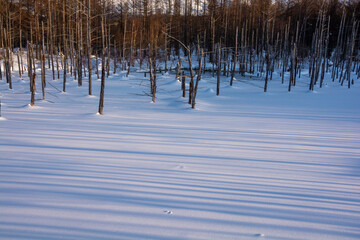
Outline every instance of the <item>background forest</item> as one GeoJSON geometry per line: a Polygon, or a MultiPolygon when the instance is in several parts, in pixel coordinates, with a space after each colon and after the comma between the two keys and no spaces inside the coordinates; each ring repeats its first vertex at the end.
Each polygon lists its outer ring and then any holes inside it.
{"type": "MultiPolygon", "coordinates": [[[[286,72],[290,71],[288,91],[296,84],[296,80],[302,73],[298,70],[308,67],[310,80],[308,89],[313,90],[318,81],[322,87],[325,72],[331,71],[332,81],[336,79],[342,84],[347,83],[349,89],[354,80],[350,78],[350,72],[355,71],[359,77],[359,36],[360,2],[355,0],[351,1],[327,0],[304,0],[284,1],[242,0],[202,1],[198,0],[140,1],[48,0],[44,1],[32,0],[15,1],[1,0],[0,18],[1,34],[1,56],[7,81],[12,89],[11,74],[13,67],[13,56],[17,55],[20,75],[26,70],[30,80],[30,91],[35,84],[36,71],[35,62],[40,60],[42,81],[42,88],[46,88],[45,71],[46,64],[52,71],[52,79],[63,77],[63,92],[65,92],[67,75],[75,76],[80,87],[84,76],[89,75],[89,95],[92,94],[92,75],[87,73],[93,70],[103,82],[110,73],[110,68],[115,74],[118,69],[129,72],[136,63],[150,73],[151,93],[155,102],[156,88],[156,72],[161,71],[168,72],[168,61],[178,61],[176,73],[180,81],[181,69],[189,70],[189,104],[196,98],[195,76],[201,76],[201,71],[211,70],[213,75],[217,74],[218,84],[217,95],[219,95],[220,74],[231,77],[230,86],[236,71],[244,77],[245,73],[256,74],[265,80],[264,91],[267,91],[267,82],[271,80],[274,69],[282,69],[282,83],[286,72]],[[193,69],[191,56],[195,56],[197,64],[193,69]],[[26,59],[23,59],[23,48],[28,49],[26,59]],[[182,63],[182,56],[190,65],[182,63]],[[211,62],[212,68],[205,67],[211,62]],[[98,70],[101,61],[102,70],[98,70]],[[24,67],[25,60],[29,67],[24,67]]],[[[100,99],[99,113],[102,104],[100,99]]],[[[103,100],[103,88],[101,94],[103,100]]]]}

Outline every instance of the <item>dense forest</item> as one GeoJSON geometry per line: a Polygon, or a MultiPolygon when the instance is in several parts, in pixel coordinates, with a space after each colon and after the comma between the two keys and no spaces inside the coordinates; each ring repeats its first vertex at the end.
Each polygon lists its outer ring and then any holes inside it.
{"type": "MultiPolygon", "coordinates": [[[[31,101],[34,105],[35,79],[41,79],[42,90],[46,87],[45,71],[47,67],[52,73],[52,79],[62,78],[64,93],[68,76],[75,77],[80,87],[84,78],[88,83],[88,95],[92,94],[92,77],[101,78],[102,82],[99,113],[102,113],[105,78],[117,71],[130,71],[135,65],[149,73],[151,85],[151,94],[154,102],[156,94],[156,74],[160,71],[170,71],[168,61],[177,61],[177,67],[173,69],[179,81],[183,81],[183,89],[185,97],[185,79],[181,77],[183,69],[188,73],[189,104],[195,105],[196,90],[203,71],[210,71],[220,81],[220,75],[229,76],[231,86],[235,75],[256,74],[264,79],[264,91],[267,91],[267,82],[272,79],[274,69],[281,69],[282,82],[288,84],[288,91],[295,85],[303,67],[309,68],[309,89],[313,90],[316,84],[322,85],[325,73],[331,73],[332,79],[344,84],[350,88],[354,81],[351,77],[351,72],[355,72],[360,78],[359,59],[359,35],[360,1],[356,0],[345,1],[335,0],[202,0],[121,0],[117,1],[107,0],[0,0],[0,78],[5,78],[12,89],[11,71],[14,71],[13,59],[17,58],[20,77],[26,74],[30,80],[31,101]],[[41,65],[41,78],[36,76],[35,63],[41,65]],[[290,72],[289,79],[284,78],[285,72],[290,72]]],[[[216,92],[219,96],[219,85],[216,92]]]]}

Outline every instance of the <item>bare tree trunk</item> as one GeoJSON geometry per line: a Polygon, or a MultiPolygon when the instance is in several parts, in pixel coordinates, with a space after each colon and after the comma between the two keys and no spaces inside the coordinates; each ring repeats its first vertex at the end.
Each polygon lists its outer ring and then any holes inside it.
{"type": "Polygon", "coordinates": [[[150,92],[153,96],[154,92],[154,88],[153,73],[153,66],[152,59],[149,55],[149,66],[150,74],[149,72],[150,76],[150,92]]]}
{"type": "Polygon", "coordinates": [[[41,69],[41,75],[42,91],[43,101],[45,98],[45,89],[46,85],[45,70],[45,51],[44,30],[44,24],[42,21],[42,42],[41,57],[40,61],[41,69]]]}
{"type": "MultiPolygon", "coordinates": [[[[282,74],[282,84],[284,84],[284,77],[285,73],[288,63],[288,48],[289,34],[289,30],[290,26],[291,25],[286,25],[285,30],[285,35],[283,51],[282,59],[283,57],[282,74]]],[[[290,24],[290,18],[289,20],[289,24],[290,24]]]]}
{"type": "Polygon", "coordinates": [[[77,37],[75,32],[75,37],[74,36],[74,30],[72,29],[70,29],[70,24],[68,24],[69,40],[68,38],[69,45],[68,54],[70,58],[70,71],[71,77],[74,76],[74,80],[77,80],[77,73],[78,61],[77,55],[75,49],[75,40],[73,39],[77,37]]]}
{"type": "Polygon", "coordinates": [[[126,70],[125,69],[125,59],[126,43],[126,35],[127,19],[127,15],[125,14],[124,30],[123,36],[122,53],[122,71],[126,70]]]}
{"type": "Polygon", "coordinates": [[[296,45],[295,41],[292,40],[292,47],[291,54],[290,59],[291,57],[290,64],[290,69],[291,67],[290,73],[290,77],[289,81],[288,90],[290,93],[291,89],[292,84],[293,86],[294,76],[296,76],[295,70],[296,66],[295,61],[295,51],[296,45]]]}
{"type": "Polygon", "coordinates": [[[236,27],[235,43],[235,51],[233,55],[234,57],[233,63],[233,67],[231,76],[230,85],[231,87],[233,84],[233,82],[235,71],[236,66],[237,62],[237,56],[238,52],[237,54],[238,37],[238,27],[236,27]]]}
{"type": "Polygon", "coordinates": [[[190,71],[190,76],[189,93],[189,99],[188,104],[191,104],[192,98],[194,87],[194,76],[192,64],[191,57],[192,53],[191,55],[190,47],[188,47],[187,50],[188,59],[190,71]]]}
{"type": "Polygon", "coordinates": [[[19,65],[20,63],[21,74],[23,74],[24,70],[23,64],[22,51],[22,29],[21,25],[22,27],[21,20],[22,19],[21,16],[22,15],[20,10],[20,24],[19,28],[20,26],[19,37],[19,42],[20,46],[19,44],[20,52],[20,61],[19,65]]]}
{"type": "Polygon", "coordinates": [[[105,53],[106,55],[105,38],[105,15],[104,10],[105,12],[105,6],[102,14],[101,17],[101,23],[102,41],[102,65],[101,84],[100,95],[99,104],[99,108],[98,112],[101,116],[103,114],[104,98],[105,80],[105,53]]]}
{"type": "Polygon", "coordinates": [[[55,75],[54,60],[53,56],[54,50],[53,34],[52,25],[52,14],[50,10],[50,0],[48,0],[48,38],[50,42],[50,48],[48,52],[49,56],[50,54],[51,66],[52,70],[53,80],[55,80],[55,75]]]}
{"type": "Polygon", "coordinates": [[[116,74],[117,66],[117,60],[118,54],[117,47],[115,39],[114,40],[113,44],[114,54],[114,59],[113,64],[114,68],[113,70],[113,74],[116,74]]]}
{"type": "Polygon", "coordinates": [[[241,74],[241,76],[245,76],[245,46],[244,41],[245,37],[244,28],[242,28],[241,33],[241,40],[240,53],[239,70],[239,74],[241,74]]]}
{"type": "MultiPolygon", "coordinates": [[[[58,47],[56,57],[56,61],[57,75],[57,79],[60,79],[60,74],[59,65],[59,61],[60,47],[58,47]]],[[[60,60],[61,62],[61,59],[60,60]]]]}
{"type": "Polygon", "coordinates": [[[66,24],[65,20],[66,14],[66,0],[63,0],[63,45],[64,57],[63,74],[63,92],[66,92],[66,84],[67,60],[67,55],[66,32],[66,28],[65,24],[66,24]]]}
{"type": "Polygon", "coordinates": [[[164,52],[165,68],[165,72],[169,71],[168,70],[167,67],[167,56],[168,58],[167,54],[168,56],[167,43],[167,34],[164,34],[164,51],[166,52],[164,52]]]}
{"type": "Polygon", "coordinates": [[[35,105],[35,82],[36,74],[37,73],[33,72],[33,66],[32,61],[33,61],[32,57],[33,53],[33,48],[31,44],[31,47],[28,41],[27,45],[28,49],[28,68],[30,80],[30,88],[31,96],[30,105],[33,106],[35,105]]]}
{"type": "Polygon", "coordinates": [[[140,69],[142,69],[143,58],[142,49],[143,34],[143,30],[141,27],[140,34],[140,39],[139,54],[139,61],[140,69]]]}
{"type": "Polygon", "coordinates": [[[89,78],[88,76],[89,81],[88,92],[89,95],[92,95],[92,73],[91,54],[91,10],[90,12],[91,6],[91,0],[88,0],[88,4],[87,19],[87,46],[88,64],[88,70],[89,78]]]}
{"type": "Polygon", "coordinates": [[[133,58],[133,46],[134,30],[134,21],[132,21],[131,37],[130,44],[130,58],[128,64],[128,70],[126,75],[128,78],[128,76],[130,72],[131,62],[132,64],[133,58]]]}
{"type": "Polygon", "coordinates": [[[17,53],[18,67],[19,77],[22,78],[21,68],[20,55],[19,51],[18,49],[17,53]]]}
{"type": "Polygon", "coordinates": [[[108,30],[106,36],[107,34],[107,42],[106,40],[107,44],[106,43],[107,47],[107,56],[106,63],[107,79],[109,76],[110,72],[110,68],[111,52],[111,43],[110,39],[111,40],[110,26],[109,24],[108,30]]]}
{"type": "Polygon", "coordinates": [[[9,89],[12,89],[11,69],[10,60],[10,38],[9,31],[3,29],[3,31],[5,39],[5,46],[1,47],[4,49],[5,47],[5,62],[4,60],[5,68],[5,73],[7,82],[9,85],[9,89]]]}
{"type": "Polygon", "coordinates": [[[151,62],[153,66],[152,69],[154,70],[153,73],[152,77],[153,81],[153,87],[152,98],[152,102],[156,103],[155,102],[156,97],[157,85],[157,81],[156,70],[157,72],[156,63],[156,53],[154,56],[154,60],[151,62]]]}
{"type": "Polygon", "coordinates": [[[76,11],[77,21],[76,25],[77,33],[77,54],[76,52],[77,58],[76,57],[77,61],[76,67],[77,65],[78,82],[78,86],[82,86],[82,21],[81,12],[82,6],[81,8],[80,2],[77,6],[77,13],[76,11]]]}
{"type": "MultiPolygon", "coordinates": [[[[0,56],[4,57],[2,58],[5,59],[4,47],[3,38],[3,32],[4,31],[0,31],[1,48],[2,51],[1,52],[2,54],[0,56]]],[[[0,61],[0,80],[2,80],[3,79],[2,74],[2,67],[1,58],[0,61]]],[[[2,27],[2,20],[0,17],[0,29],[2,30],[1,25],[2,27]]]]}
{"type": "Polygon", "coordinates": [[[98,57],[98,53],[96,50],[96,69],[97,79],[101,78],[99,77],[99,73],[98,62],[99,64],[98,57]]]}
{"type": "Polygon", "coordinates": [[[186,95],[186,78],[184,72],[182,72],[182,79],[181,83],[182,91],[182,97],[184,97],[185,99],[186,95]]]}
{"type": "Polygon", "coordinates": [[[35,83],[36,73],[34,72],[31,78],[31,101],[30,105],[33,106],[35,105],[35,83]]]}
{"type": "Polygon", "coordinates": [[[265,58],[266,66],[265,81],[264,88],[264,92],[267,92],[268,82],[269,78],[270,66],[270,50],[269,27],[269,21],[270,23],[269,17],[269,13],[267,13],[266,16],[265,33],[265,54],[266,54],[265,58]]]}
{"type": "Polygon", "coordinates": [[[217,84],[216,95],[218,96],[220,92],[220,81],[221,65],[221,42],[220,40],[218,47],[218,64],[217,68],[218,66],[217,77],[217,84]]]}
{"type": "Polygon", "coordinates": [[[0,80],[4,79],[2,77],[2,67],[1,66],[2,64],[0,60],[0,80]]]}
{"type": "Polygon", "coordinates": [[[211,25],[212,35],[211,33],[212,37],[212,51],[211,55],[212,67],[212,74],[214,78],[215,66],[214,68],[215,60],[215,54],[216,56],[215,51],[215,20],[213,16],[211,16],[211,25]]]}
{"type": "Polygon", "coordinates": [[[203,55],[204,53],[202,49],[201,51],[201,55],[200,60],[198,73],[194,89],[192,96],[192,107],[194,110],[195,106],[195,102],[198,86],[200,79],[201,81],[202,65],[203,55]]]}
{"type": "Polygon", "coordinates": [[[176,78],[180,83],[181,79],[180,80],[181,73],[181,60],[180,58],[177,64],[177,67],[176,78]]]}

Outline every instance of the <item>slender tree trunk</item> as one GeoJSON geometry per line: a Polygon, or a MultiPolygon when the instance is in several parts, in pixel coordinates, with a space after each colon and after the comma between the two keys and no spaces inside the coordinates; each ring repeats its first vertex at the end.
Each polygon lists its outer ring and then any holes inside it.
{"type": "Polygon", "coordinates": [[[215,47],[215,20],[213,16],[211,18],[211,25],[212,35],[211,33],[212,39],[212,52],[210,56],[211,56],[212,68],[212,74],[214,78],[215,67],[214,64],[215,66],[215,54],[216,56],[215,47]]]}
{"type": "Polygon", "coordinates": [[[92,95],[92,73],[91,54],[91,10],[91,0],[88,0],[88,4],[87,19],[87,46],[88,64],[88,72],[89,78],[88,76],[89,81],[88,92],[89,95],[92,95]]]}
{"type": "Polygon", "coordinates": [[[35,105],[35,83],[36,73],[33,73],[32,77],[31,78],[31,101],[30,105],[33,106],[35,105]]]}
{"type": "Polygon", "coordinates": [[[78,82],[78,86],[82,86],[82,20],[81,11],[82,7],[81,6],[79,2],[77,10],[77,18],[78,20],[76,26],[77,24],[77,59],[77,66],[78,82]]]}
{"type": "Polygon", "coordinates": [[[181,60],[180,58],[177,64],[177,67],[176,78],[180,83],[181,79],[180,80],[181,73],[181,60]]]}
{"type": "Polygon", "coordinates": [[[198,86],[200,79],[201,81],[202,65],[203,55],[204,53],[202,49],[201,51],[201,55],[200,60],[198,73],[194,89],[192,96],[192,107],[194,110],[195,106],[195,102],[198,86]]]}
{"type": "Polygon", "coordinates": [[[266,57],[265,55],[266,68],[265,81],[264,88],[264,92],[267,92],[268,81],[269,77],[270,61],[270,51],[269,34],[269,14],[266,15],[265,33],[265,41],[267,42],[264,42],[265,51],[266,57]]]}
{"type": "MultiPolygon", "coordinates": [[[[104,100],[105,79],[105,56],[106,52],[105,39],[105,15],[104,11],[101,17],[101,23],[102,41],[102,65],[101,84],[100,95],[99,104],[99,108],[98,112],[101,116],[103,114],[104,100]]],[[[105,12],[105,7],[104,10],[105,12]]]]}
{"type": "Polygon", "coordinates": [[[20,55],[19,51],[18,49],[17,54],[18,65],[18,69],[20,80],[22,77],[21,68],[20,55]]]}
{"type": "Polygon", "coordinates": [[[122,71],[126,70],[125,69],[125,59],[126,43],[126,36],[127,20],[127,15],[125,14],[124,30],[123,36],[123,40],[122,49],[123,47],[122,51],[123,49],[122,54],[122,71]]]}
{"type": "Polygon", "coordinates": [[[30,80],[30,90],[31,94],[30,105],[33,106],[35,105],[35,82],[36,74],[37,73],[33,72],[33,63],[32,65],[33,57],[32,59],[33,54],[33,50],[32,45],[30,47],[29,41],[27,45],[28,47],[28,53],[29,57],[28,58],[28,68],[30,80]]]}
{"type": "Polygon", "coordinates": [[[182,91],[182,97],[184,97],[185,99],[186,95],[186,78],[184,72],[182,72],[182,79],[181,83],[182,91]]]}
{"type": "Polygon", "coordinates": [[[233,63],[233,67],[231,76],[230,85],[231,87],[233,84],[233,82],[235,71],[236,66],[237,62],[237,53],[238,37],[238,27],[236,27],[235,43],[235,51],[233,55],[234,57],[233,63]]]}
{"type": "Polygon", "coordinates": [[[113,64],[114,68],[113,70],[113,74],[116,74],[117,66],[117,60],[118,54],[117,47],[115,39],[114,40],[113,45],[114,53],[114,57],[113,64]]]}
{"type": "Polygon", "coordinates": [[[63,45],[64,57],[63,74],[63,92],[66,92],[66,83],[67,65],[67,55],[66,32],[66,24],[65,20],[66,14],[66,0],[63,0],[63,45]]]}
{"type": "Polygon", "coordinates": [[[152,102],[156,103],[155,102],[156,98],[157,84],[157,79],[156,70],[157,72],[156,63],[156,54],[154,54],[154,58],[152,62],[150,63],[154,66],[152,67],[153,71],[152,77],[153,79],[153,85],[152,102]]]}
{"type": "Polygon", "coordinates": [[[52,25],[52,14],[50,8],[50,0],[48,0],[48,36],[50,43],[50,48],[48,52],[49,56],[50,54],[51,66],[53,78],[54,81],[55,79],[55,75],[54,60],[53,56],[54,50],[53,34],[52,25]]]}
{"type": "Polygon", "coordinates": [[[192,63],[191,58],[191,54],[192,56],[191,51],[189,47],[187,49],[187,53],[189,65],[190,71],[190,76],[189,93],[189,99],[188,104],[191,104],[192,98],[194,87],[194,76],[192,63]]]}
{"type": "Polygon", "coordinates": [[[4,79],[2,77],[2,67],[1,66],[2,64],[0,60],[0,80],[4,79]]]}
{"type": "Polygon", "coordinates": [[[44,29],[44,24],[42,21],[42,41],[41,58],[40,62],[41,68],[41,75],[42,91],[43,101],[45,98],[45,89],[46,85],[45,70],[45,64],[46,66],[45,59],[45,47],[44,34],[45,36],[44,29]]]}
{"type": "Polygon", "coordinates": [[[111,43],[110,39],[111,40],[110,26],[109,24],[108,30],[106,36],[107,34],[107,42],[106,40],[107,44],[106,43],[107,47],[107,55],[106,64],[107,78],[108,78],[110,73],[110,69],[111,53],[111,43]]]}
{"type": "MultiPolygon", "coordinates": [[[[60,74],[59,65],[59,61],[60,47],[58,47],[56,55],[56,61],[57,75],[57,79],[60,79],[60,74]]],[[[61,59],[60,60],[61,62],[61,59]]]]}
{"type": "Polygon", "coordinates": [[[7,81],[7,82],[9,85],[9,89],[12,89],[12,85],[11,70],[10,57],[11,59],[10,50],[10,45],[11,47],[9,31],[6,31],[4,28],[3,33],[4,31],[5,41],[5,53],[6,51],[5,58],[5,73],[7,81]]]}
{"type": "Polygon", "coordinates": [[[220,81],[221,65],[221,42],[220,40],[218,47],[218,64],[217,68],[218,66],[217,77],[217,84],[216,95],[218,96],[220,93],[220,81]]]}
{"type": "Polygon", "coordinates": [[[96,69],[97,79],[100,79],[99,74],[99,67],[98,66],[99,62],[98,59],[99,61],[98,57],[98,53],[96,50],[96,69]]]}

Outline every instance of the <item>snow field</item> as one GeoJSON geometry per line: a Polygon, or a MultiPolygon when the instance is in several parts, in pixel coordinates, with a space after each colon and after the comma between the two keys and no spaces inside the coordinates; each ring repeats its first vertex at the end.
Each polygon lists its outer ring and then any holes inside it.
{"type": "Polygon", "coordinates": [[[63,89],[61,80],[53,81],[49,70],[47,78],[54,87],[47,85],[46,101],[41,100],[41,86],[37,81],[36,107],[29,106],[30,97],[28,78],[20,80],[16,72],[13,76],[13,90],[9,90],[5,81],[0,81],[0,94],[2,105],[0,128],[0,239],[275,239],[360,239],[360,89],[356,82],[350,90],[330,81],[327,74],[326,86],[313,92],[307,91],[308,81],[306,71],[291,92],[287,93],[287,84],[281,85],[279,75],[275,73],[266,94],[262,92],[262,80],[237,77],[233,87],[228,86],[229,78],[222,77],[220,97],[215,96],[216,82],[208,72],[199,84],[196,109],[192,110],[181,95],[180,86],[172,74],[158,75],[158,91],[156,103],[151,103],[149,80],[139,72],[132,72],[128,78],[122,71],[106,79],[104,115],[96,115],[100,82],[93,80],[93,96],[87,96],[87,82],[80,88],[73,79],[68,81],[66,93],[60,93],[54,88],[63,89]]]}

